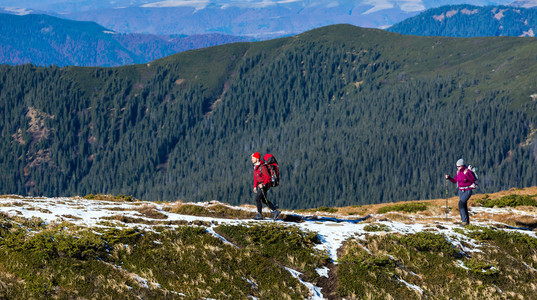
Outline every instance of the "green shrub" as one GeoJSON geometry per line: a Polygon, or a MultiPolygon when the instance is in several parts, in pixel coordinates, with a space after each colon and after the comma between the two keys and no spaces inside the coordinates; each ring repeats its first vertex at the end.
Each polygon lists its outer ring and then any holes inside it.
{"type": "Polygon", "coordinates": [[[183,204],[185,205],[174,206],[176,207],[166,209],[167,211],[172,213],[188,215],[201,216],[206,216],[210,215],[210,211],[206,208],[202,206],[189,204],[183,204]]]}
{"type": "Polygon", "coordinates": [[[296,211],[301,212],[307,212],[311,213],[320,212],[337,213],[338,209],[333,207],[321,206],[317,208],[301,209],[296,210],[296,211]]]}
{"type": "Polygon", "coordinates": [[[368,252],[361,247],[358,242],[351,241],[345,244],[345,254],[339,258],[339,266],[337,271],[339,283],[338,291],[341,297],[357,299],[366,299],[371,298],[375,299],[392,298],[388,295],[397,295],[396,298],[405,299],[410,299],[414,295],[407,289],[393,276],[396,268],[396,262],[387,255],[382,253],[376,254],[368,252]]]}
{"type": "Polygon", "coordinates": [[[116,244],[120,243],[121,244],[135,244],[141,238],[143,233],[140,229],[136,228],[119,229],[115,228],[111,228],[109,229],[105,229],[102,238],[107,244],[111,247],[116,244]]]}
{"type": "Polygon", "coordinates": [[[365,231],[373,232],[386,231],[386,232],[390,231],[389,227],[387,225],[383,224],[369,224],[363,227],[365,231]]]}
{"type": "Polygon", "coordinates": [[[239,209],[235,209],[231,207],[223,205],[217,204],[219,205],[213,205],[208,208],[211,214],[210,216],[212,217],[227,218],[237,218],[241,219],[252,218],[253,215],[252,212],[239,209]]]}
{"type": "Polygon", "coordinates": [[[411,203],[404,203],[386,206],[379,209],[378,213],[382,214],[393,211],[400,212],[415,213],[420,211],[424,211],[428,209],[428,204],[424,203],[419,203],[413,202],[411,203]]]}
{"type": "MultiPolygon", "coordinates": [[[[0,299],[68,299],[72,298],[119,299],[175,299],[178,292],[186,299],[212,298],[217,299],[246,299],[251,296],[261,299],[303,299],[308,293],[308,289],[283,268],[277,256],[262,256],[256,247],[238,248],[225,244],[219,239],[207,233],[206,227],[190,226],[180,226],[176,228],[155,227],[150,231],[138,229],[97,228],[87,229],[65,225],[47,228],[41,226],[31,229],[22,223],[14,224],[10,219],[0,216],[0,299]]],[[[309,256],[315,251],[305,248],[309,256]]],[[[295,264],[306,268],[298,259],[295,264]]],[[[41,222],[27,222],[30,226],[41,222]]],[[[303,239],[308,240],[310,236],[306,234],[303,239]]]]}
{"type": "Polygon", "coordinates": [[[320,243],[319,236],[315,233],[302,231],[296,227],[291,227],[274,224],[269,225],[261,224],[255,224],[251,226],[239,225],[222,225],[217,228],[218,232],[234,243],[247,249],[257,252],[264,257],[273,259],[281,264],[303,272],[307,278],[317,278],[316,268],[323,266],[329,261],[329,257],[326,252],[313,249],[315,245],[320,243]]]}
{"type": "Polygon", "coordinates": [[[472,272],[478,275],[492,276],[500,274],[498,268],[488,263],[472,258],[468,260],[467,260],[465,264],[472,272]]]}
{"type": "Polygon", "coordinates": [[[339,210],[336,208],[324,206],[321,206],[316,209],[316,211],[319,211],[331,213],[335,213],[339,210]]]}
{"type": "Polygon", "coordinates": [[[453,245],[446,240],[444,236],[430,232],[423,231],[413,234],[405,235],[399,238],[402,243],[419,251],[427,251],[448,254],[446,255],[452,256],[456,256],[459,252],[453,245]]]}
{"type": "Polygon", "coordinates": [[[537,200],[532,196],[511,194],[513,195],[509,195],[496,199],[489,199],[487,196],[483,199],[476,200],[476,203],[480,203],[482,206],[490,208],[495,207],[503,208],[504,207],[532,206],[537,207],[537,200]]]}

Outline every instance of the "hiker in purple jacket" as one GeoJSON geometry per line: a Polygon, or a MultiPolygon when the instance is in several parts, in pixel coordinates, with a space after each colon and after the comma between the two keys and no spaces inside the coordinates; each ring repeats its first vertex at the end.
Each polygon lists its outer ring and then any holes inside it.
{"type": "Polygon", "coordinates": [[[458,194],[460,199],[458,204],[462,221],[461,225],[464,226],[468,225],[470,223],[469,218],[468,206],[467,203],[472,194],[472,190],[475,186],[474,184],[476,179],[472,171],[466,167],[462,158],[456,162],[457,172],[454,178],[452,178],[447,174],[445,175],[446,179],[454,183],[458,183],[458,194]]]}

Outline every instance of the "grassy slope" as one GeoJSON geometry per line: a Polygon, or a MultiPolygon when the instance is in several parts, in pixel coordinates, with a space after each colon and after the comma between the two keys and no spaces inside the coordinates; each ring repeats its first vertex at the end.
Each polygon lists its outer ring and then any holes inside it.
{"type": "MultiPolygon", "coordinates": [[[[212,226],[202,222],[168,228],[157,225],[146,231],[140,226],[126,227],[132,220],[120,222],[101,222],[99,227],[89,228],[75,226],[67,222],[45,224],[38,219],[24,219],[0,214],[0,298],[13,299],[40,297],[108,297],[133,298],[137,296],[164,299],[198,299],[202,297],[225,299],[242,299],[252,295],[259,298],[302,299],[310,292],[282,267],[290,267],[303,273],[302,279],[323,287],[324,296],[333,299],[350,299],[400,297],[411,298],[530,298],[536,293],[537,267],[537,239],[519,231],[504,230],[505,225],[524,212],[533,216],[533,225],[537,225],[536,206],[517,207],[518,213],[507,207],[495,214],[498,218],[487,227],[473,226],[448,230],[438,221],[443,219],[445,199],[418,201],[427,208],[410,214],[402,211],[413,203],[401,203],[339,208],[332,208],[336,216],[373,214],[365,222],[364,233],[349,239],[339,251],[338,265],[330,265],[325,252],[312,248],[320,242],[315,233],[301,231],[296,228],[269,223],[245,225],[216,225],[215,230],[234,245],[227,244],[206,232],[205,226],[212,226]],[[423,229],[415,233],[394,231],[392,227],[397,221],[406,224],[423,224],[423,229]],[[330,280],[323,279],[314,270],[322,266],[330,267],[330,280]],[[399,205],[398,211],[379,214],[379,209],[399,205]]],[[[222,217],[247,218],[253,216],[218,205],[210,209],[194,209],[185,203],[167,204],[170,211],[222,217]]],[[[536,198],[537,187],[484,195],[474,195],[470,212],[477,210],[479,199],[495,200],[515,195],[524,195],[536,198]]],[[[159,216],[144,203],[139,212],[158,220],[159,216]]],[[[472,214],[472,220],[486,223],[491,214],[472,214]]],[[[133,201],[123,197],[103,197],[109,201],[133,201]]],[[[450,207],[456,206],[456,199],[448,198],[450,207]]],[[[454,209],[450,215],[451,220],[458,218],[454,209]]]]}

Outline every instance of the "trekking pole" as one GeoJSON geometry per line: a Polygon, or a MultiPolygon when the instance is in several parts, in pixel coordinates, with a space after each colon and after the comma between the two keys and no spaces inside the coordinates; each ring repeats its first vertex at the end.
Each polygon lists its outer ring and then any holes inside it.
{"type": "Polygon", "coordinates": [[[261,188],[261,191],[263,195],[263,197],[265,204],[269,205],[268,204],[268,199],[265,193],[263,188],[261,188]]]}
{"type": "MultiPolygon", "coordinates": [[[[262,193],[264,197],[264,201],[266,205],[267,203],[267,206],[269,201],[263,189],[261,189],[262,193]]],[[[273,203],[274,206],[277,210],[278,206],[276,203],[273,203]]]]}
{"type": "Polygon", "coordinates": [[[445,198],[446,202],[446,224],[448,221],[448,186],[447,182],[448,180],[446,177],[445,185],[446,189],[444,190],[446,190],[446,194],[445,198]]]}

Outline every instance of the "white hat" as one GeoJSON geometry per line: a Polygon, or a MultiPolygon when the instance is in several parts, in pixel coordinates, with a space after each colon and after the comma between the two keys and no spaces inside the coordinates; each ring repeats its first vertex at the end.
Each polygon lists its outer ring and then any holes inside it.
{"type": "Polygon", "coordinates": [[[461,157],[458,161],[457,159],[456,165],[457,167],[462,166],[464,165],[464,161],[461,157]]]}

